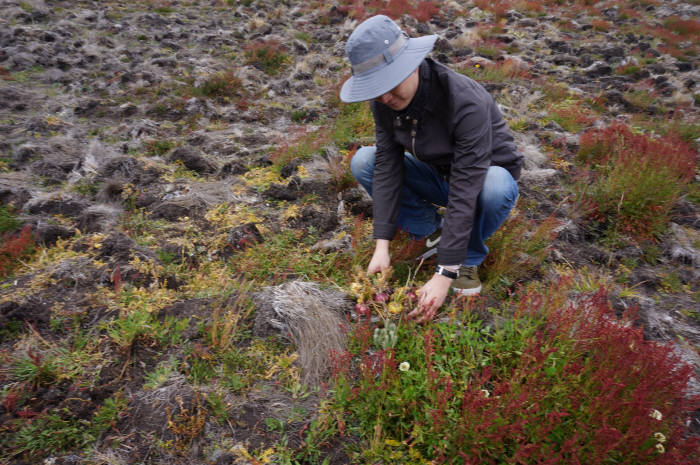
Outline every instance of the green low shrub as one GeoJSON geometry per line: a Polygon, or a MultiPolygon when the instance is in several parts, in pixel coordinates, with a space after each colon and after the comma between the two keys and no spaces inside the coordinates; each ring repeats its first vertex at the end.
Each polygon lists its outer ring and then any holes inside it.
{"type": "Polygon", "coordinates": [[[674,354],[672,347],[645,340],[641,330],[629,324],[629,319],[617,320],[602,291],[565,305],[567,283],[555,283],[550,290],[523,295],[511,319],[505,319],[498,329],[486,327],[470,313],[460,319],[422,326],[399,321],[396,329],[386,321],[375,325],[367,314],[351,329],[349,350],[334,356],[334,388],[330,411],[337,422],[326,427],[361,442],[354,459],[364,463],[501,464],[577,463],[596,464],[685,464],[698,463],[698,439],[684,434],[686,416],[698,406],[698,400],[687,400],[684,394],[693,369],[674,354]],[[381,325],[396,332],[395,347],[378,345],[376,336],[381,325]]]}
{"type": "Polygon", "coordinates": [[[598,223],[605,238],[614,242],[621,237],[628,237],[634,240],[654,239],[661,235],[667,227],[671,210],[695,174],[697,159],[697,150],[674,135],[655,138],[649,135],[636,133],[623,124],[615,124],[603,129],[594,129],[582,134],[576,161],[585,171],[585,176],[577,185],[577,199],[587,217],[598,223]]]}

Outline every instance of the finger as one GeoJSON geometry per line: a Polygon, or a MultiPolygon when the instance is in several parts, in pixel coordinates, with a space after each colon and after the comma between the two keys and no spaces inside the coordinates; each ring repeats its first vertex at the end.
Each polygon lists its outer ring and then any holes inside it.
{"type": "Polygon", "coordinates": [[[435,317],[437,310],[436,308],[431,308],[430,310],[426,311],[422,317],[418,321],[418,323],[425,323],[430,321],[435,317]]]}
{"type": "Polygon", "coordinates": [[[426,307],[426,295],[422,293],[421,294],[419,300],[415,309],[408,314],[407,317],[408,319],[412,319],[417,317],[423,313],[425,311],[426,307]]]}
{"type": "Polygon", "coordinates": [[[433,310],[431,306],[426,306],[426,307],[423,312],[419,319],[416,319],[417,323],[424,323],[428,318],[428,317],[433,310]]]}
{"type": "Polygon", "coordinates": [[[421,314],[422,312],[421,318],[416,322],[423,323],[429,319],[428,315],[435,312],[436,308],[435,307],[435,298],[431,298],[429,302],[424,302],[421,308],[421,314]]]}
{"type": "Polygon", "coordinates": [[[407,319],[412,319],[420,315],[423,311],[423,310],[420,303],[419,303],[416,309],[415,309],[407,314],[407,319]]]}

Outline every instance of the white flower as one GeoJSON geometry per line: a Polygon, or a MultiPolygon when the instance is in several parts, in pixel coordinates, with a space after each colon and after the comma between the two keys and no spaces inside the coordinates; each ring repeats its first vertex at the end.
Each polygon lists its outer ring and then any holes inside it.
{"type": "Polygon", "coordinates": [[[661,412],[655,409],[652,409],[649,414],[650,417],[656,420],[661,421],[663,417],[661,412]]]}
{"type": "Polygon", "coordinates": [[[654,432],[654,438],[660,443],[664,443],[666,440],[666,438],[664,434],[660,432],[656,432],[655,434],[654,432]]]}
{"type": "Polygon", "coordinates": [[[663,444],[659,443],[657,443],[655,447],[658,453],[663,453],[665,452],[665,448],[664,448],[663,444]]]}
{"type": "Polygon", "coordinates": [[[490,396],[490,392],[486,389],[482,389],[481,392],[484,396],[484,397],[488,398],[490,396]]]}
{"type": "Polygon", "coordinates": [[[400,371],[405,372],[409,370],[410,368],[410,363],[406,361],[400,363],[398,368],[399,368],[400,371]]]}

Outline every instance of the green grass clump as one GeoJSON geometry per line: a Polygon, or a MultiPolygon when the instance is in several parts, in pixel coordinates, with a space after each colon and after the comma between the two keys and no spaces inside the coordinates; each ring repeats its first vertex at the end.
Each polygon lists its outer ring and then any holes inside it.
{"type": "Polygon", "coordinates": [[[17,218],[12,211],[9,206],[4,205],[0,205],[0,233],[12,232],[18,229],[23,224],[17,218]]]}
{"type": "Polygon", "coordinates": [[[269,285],[278,284],[291,279],[299,279],[323,282],[332,282],[340,285],[347,284],[353,265],[353,257],[340,252],[311,251],[310,247],[318,241],[318,235],[312,231],[297,231],[286,229],[267,238],[264,243],[254,245],[237,255],[231,262],[232,271],[240,274],[248,280],[259,282],[264,282],[269,285]]]}
{"type": "Polygon", "coordinates": [[[625,100],[630,103],[633,107],[639,111],[642,111],[646,109],[651,105],[658,104],[658,97],[654,91],[650,91],[647,89],[628,89],[623,95],[625,100]]]}
{"type": "Polygon", "coordinates": [[[629,64],[631,65],[622,66],[615,69],[615,74],[627,76],[632,76],[636,74],[642,70],[641,66],[629,64]]]}
{"type": "MultiPolygon", "coordinates": [[[[477,64],[459,69],[459,72],[468,76],[473,79],[483,82],[496,83],[510,82],[515,79],[522,79],[528,76],[527,71],[523,70],[519,64],[510,58],[501,62],[484,66],[477,64]]],[[[482,55],[486,56],[485,51],[482,55]]]]}
{"type": "Polygon", "coordinates": [[[49,451],[60,452],[82,447],[96,440],[95,435],[85,427],[80,420],[70,415],[65,409],[63,412],[47,414],[27,423],[16,435],[10,445],[17,454],[28,453],[34,455],[42,455],[49,451]]]}
{"type": "Polygon", "coordinates": [[[655,138],[649,135],[636,133],[625,125],[616,124],[604,129],[590,130],[581,136],[579,151],[576,158],[578,164],[586,169],[587,177],[577,185],[578,201],[588,217],[598,223],[605,239],[615,243],[624,236],[638,241],[658,238],[666,229],[672,208],[695,174],[697,161],[697,150],[674,135],[655,138]]]}
{"type": "Polygon", "coordinates": [[[195,89],[195,93],[208,97],[231,101],[235,97],[240,96],[243,92],[244,88],[241,79],[230,70],[216,73],[209,76],[195,89]]]}
{"type": "Polygon", "coordinates": [[[175,145],[172,141],[165,139],[164,140],[152,139],[144,142],[144,146],[146,150],[146,153],[150,156],[163,156],[172,149],[175,145]]]}
{"type": "Polygon", "coordinates": [[[29,454],[35,457],[42,456],[47,453],[60,453],[84,447],[94,442],[105,432],[114,425],[119,418],[126,412],[128,401],[120,392],[107,400],[96,410],[92,419],[88,420],[77,418],[67,409],[56,412],[41,415],[25,423],[15,435],[8,435],[9,443],[5,445],[16,455],[29,454]]]}
{"type": "Polygon", "coordinates": [[[155,315],[145,308],[141,308],[116,319],[104,326],[113,342],[124,352],[128,352],[137,341],[148,341],[156,343],[163,347],[176,345],[182,342],[182,332],[189,326],[189,319],[177,319],[170,317],[161,322],[157,319],[155,315]]]}
{"type": "Polygon", "coordinates": [[[374,139],[374,121],[372,113],[367,103],[354,103],[352,104],[340,104],[339,109],[339,113],[335,120],[333,128],[332,139],[338,147],[343,147],[354,142],[369,141],[374,139]]]}
{"type": "Polygon", "coordinates": [[[269,41],[256,42],[245,47],[245,54],[248,63],[262,70],[267,74],[273,76],[278,75],[284,66],[290,59],[289,55],[285,51],[283,47],[276,41],[271,40],[269,41]]]}
{"type": "Polygon", "coordinates": [[[597,112],[585,102],[577,98],[571,97],[551,105],[547,108],[549,115],[546,119],[554,121],[560,125],[565,130],[569,132],[578,132],[590,126],[597,118],[597,112]]]}
{"type": "Polygon", "coordinates": [[[281,167],[290,162],[296,160],[302,161],[309,160],[313,154],[319,151],[323,145],[328,143],[327,131],[325,131],[321,128],[316,128],[312,131],[303,126],[300,130],[293,134],[284,142],[280,144],[275,152],[272,153],[271,158],[275,165],[281,167]]]}
{"type": "Polygon", "coordinates": [[[564,101],[573,97],[574,95],[568,87],[556,81],[547,81],[536,87],[543,94],[542,99],[545,104],[555,104],[564,101]]]}
{"type": "Polygon", "coordinates": [[[526,219],[523,213],[516,209],[504,223],[487,242],[490,252],[480,270],[484,291],[505,298],[507,290],[520,281],[535,274],[542,265],[549,254],[551,244],[555,235],[554,230],[558,224],[557,220],[551,217],[544,221],[539,223],[526,219]]]}
{"type": "Polygon", "coordinates": [[[89,180],[85,178],[83,178],[71,186],[71,190],[85,196],[93,196],[98,192],[99,188],[99,184],[89,180]]]}

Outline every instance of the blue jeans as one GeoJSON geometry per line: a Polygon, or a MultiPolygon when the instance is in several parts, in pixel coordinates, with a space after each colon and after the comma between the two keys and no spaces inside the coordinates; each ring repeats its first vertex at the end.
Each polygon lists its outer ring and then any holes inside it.
{"type": "MultiPolygon", "coordinates": [[[[436,206],[446,206],[448,201],[449,183],[444,179],[429,165],[415,158],[409,153],[404,154],[404,178],[400,209],[398,215],[398,227],[406,231],[415,239],[425,238],[442,226],[442,217],[438,214],[436,206]]],[[[473,266],[480,265],[490,251],[484,242],[499,228],[514,206],[518,196],[517,183],[506,169],[498,166],[491,166],[488,170],[482,191],[478,196],[476,214],[467,250],[467,257],[463,265],[473,266]]],[[[359,148],[351,161],[351,171],[358,182],[371,196],[376,147],[366,146],[359,148]]]]}

